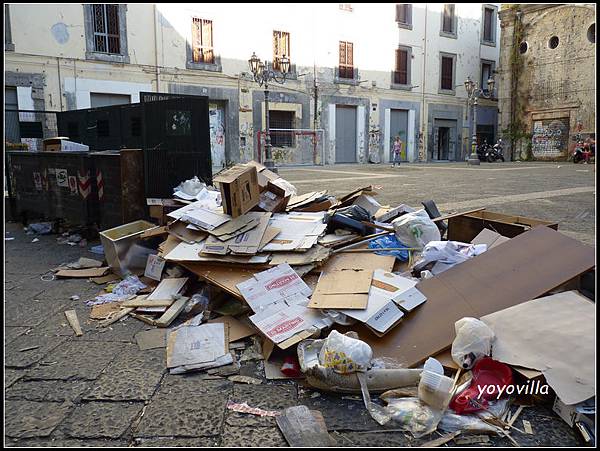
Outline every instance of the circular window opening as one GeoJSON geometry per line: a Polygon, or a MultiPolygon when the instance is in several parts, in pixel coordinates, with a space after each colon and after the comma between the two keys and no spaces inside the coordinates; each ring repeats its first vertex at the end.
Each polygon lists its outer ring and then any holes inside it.
{"type": "Polygon", "coordinates": [[[556,36],[552,36],[549,41],[548,44],[549,48],[554,49],[558,47],[559,43],[559,38],[556,36]]]}
{"type": "Polygon", "coordinates": [[[519,49],[520,53],[522,54],[526,53],[528,49],[528,46],[527,42],[524,41],[520,44],[519,49]]]}
{"type": "Polygon", "coordinates": [[[595,43],[595,24],[591,24],[587,31],[587,36],[588,40],[592,43],[595,43]]]}

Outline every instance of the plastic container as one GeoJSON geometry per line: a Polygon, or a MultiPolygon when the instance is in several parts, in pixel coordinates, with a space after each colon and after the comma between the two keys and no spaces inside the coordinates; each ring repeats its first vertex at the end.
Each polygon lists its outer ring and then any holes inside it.
{"type": "Polygon", "coordinates": [[[450,400],[453,386],[453,380],[450,378],[432,371],[424,370],[418,387],[418,393],[419,399],[435,409],[444,410],[447,406],[450,400]]]}
{"type": "Polygon", "coordinates": [[[477,361],[472,370],[473,378],[470,387],[465,390],[454,397],[450,404],[450,408],[459,414],[476,412],[488,406],[488,401],[498,399],[498,392],[505,387],[512,384],[513,380],[512,374],[512,370],[509,366],[488,357],[484,357],[477,361]]]}
{"type": "Polygon", "coordinates": [[[142,220],[133,222],[100,232],[100,236],[105,255],[106,260],[113,271],[123,278],[125,276],[141,263],[142,263],[141,269],[145,268],[146,259],[145,261],[142,254],[140,259],[134,259],[135,255],[132,255],[132,249],[138,240],[140,235],[146,230],[155,227],[155,224],[142,220]]]}

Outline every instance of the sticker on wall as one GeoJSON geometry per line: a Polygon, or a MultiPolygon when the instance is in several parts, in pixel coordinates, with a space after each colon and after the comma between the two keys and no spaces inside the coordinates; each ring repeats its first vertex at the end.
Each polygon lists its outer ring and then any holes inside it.
{"type": "Polygon", "coordinates": [[[96,178],[98,193],[98,199],[101,200],[103,199],[104,191],[104,183],[102,173],[99,169],[97,171],[96,178]]]}
{"type": "Polygon", "coordinates": [[[41,173],[42,184],[45,191],[48,191],[49,189],[48,174],[46,170],[46,169],[43,170],[45,171],[41,173]]]}
{"type": "Polygon", "coordinates": [[[77,194],[78,190],[77,177],[75,176],[70,176],[68,177],[69,187],[72,194],[77,194]]]}
{"type": "Polygon", "coordinates": [[[85,199],[90,195],[91,191],[91,182],[90,171],[88,170],[86,175],[85,176],[78,172],[78,182],[79,192],[82,198],[85,199]]]}
{"type": "Polygon", "coordinates": [[[34,181],[35,189],[39,191],[42,191],[42,178],[40,173],[38,172],[33,172],[33,177],[34,181]]]}
{"type": "Polygon", "coordinates": [[[65,169],[56,169],[56,175],[57,185],[61,187],[69,187],[68,176],[67,170],[65,169]]]}

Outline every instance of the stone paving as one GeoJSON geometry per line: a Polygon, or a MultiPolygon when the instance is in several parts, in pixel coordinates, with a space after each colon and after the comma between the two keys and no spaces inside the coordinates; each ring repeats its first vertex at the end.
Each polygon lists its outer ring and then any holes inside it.
{"type": "MultiPolygon", "coordinates": [[[[385,432],[369,417],[360,399],[316,392],[293,381],[263,381],[262,385],[235,384],[225,378],[206,379],[206,374],[170,375],[165,370],[163,349],[139,351],[133,335],[150,327],[129,317],[104,330],[96,329],[84,301],[98,293],[101,287],[85,280],[72,279],[43,281],[39,277],[60,264],[95,255],[82,248],[57,244],[56,235],[39,236],[39,242],[32,242],[33,236],[24,234],[21,223],[5,223],[5,237],[15,238],[5,242],[5,445],[14,446],[287,446],[273,419],[235,413],[225,408],[229,400],[271,410],[302,404],[322,412],[332,435],[340,446],[416,446],[438,437],[438,433],[416,440],[403,432],[385,432]],[[84,332],[83,336],[76,338],[62,313],[75,308],[84,332]],[[78,294],[80,301],[69,300],[78,294]]],[[[560,221],[559,230],[595,246],[594,166],[518,163],[480,166],[479,170],[466,170],[464,165],[407,165],[394,169],[379,165],[284,169],[280,172],[302,192],[323,187],[336,195],[370,183],[384,186],[379,198],[382,203],[418,205],[420,200],[434,198],[443,212],[460,209],[466,200],[472,205],[486,205],[486,200],[493,199],[493,210],[560,221]],[[517,204],[510,200],[521,195],[517,204]]],[[[582,444],[576,434],[551,412],[551,405],[525,408],[520,418],[531,421],[535,434],[527,435],[516,431],[511,435],[523,446],[570,446],[582,444]]],[[[240,374],[261,375],[260,362],[245,362],[240,374]]],[[[495,445],[513,446],[507,438],[492,438],[495,445]]]]}

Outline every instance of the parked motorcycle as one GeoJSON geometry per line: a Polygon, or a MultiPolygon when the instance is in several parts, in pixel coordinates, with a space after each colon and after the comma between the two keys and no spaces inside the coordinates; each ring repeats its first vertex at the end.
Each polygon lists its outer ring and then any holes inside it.
{"type": "Polygon", "coordinates": [[[503,154],[502,141],[500,138],[497,143],[493,147],[489,146],[488,147],[485,155],[486,161],[491,163],[499,160],[503,162],[506,161],[503,154]]]}
{"type": "Polygon", "coordinates": [[[595,152],[595,145],[590,142],[585,142],[580,138],[578,138],[572,155],[572,159],[575,164],[582,162],[587,163],[591,160],[589,159],[594,156],[595,152]]]}
{"type": "Polygon", "coordinates": [[[485,139],[482,144],[480,144],[477,148],[477,154],[480,161],[487,161],[487,155],[488,153],[492,148],[487,142],[485,139]]]}

